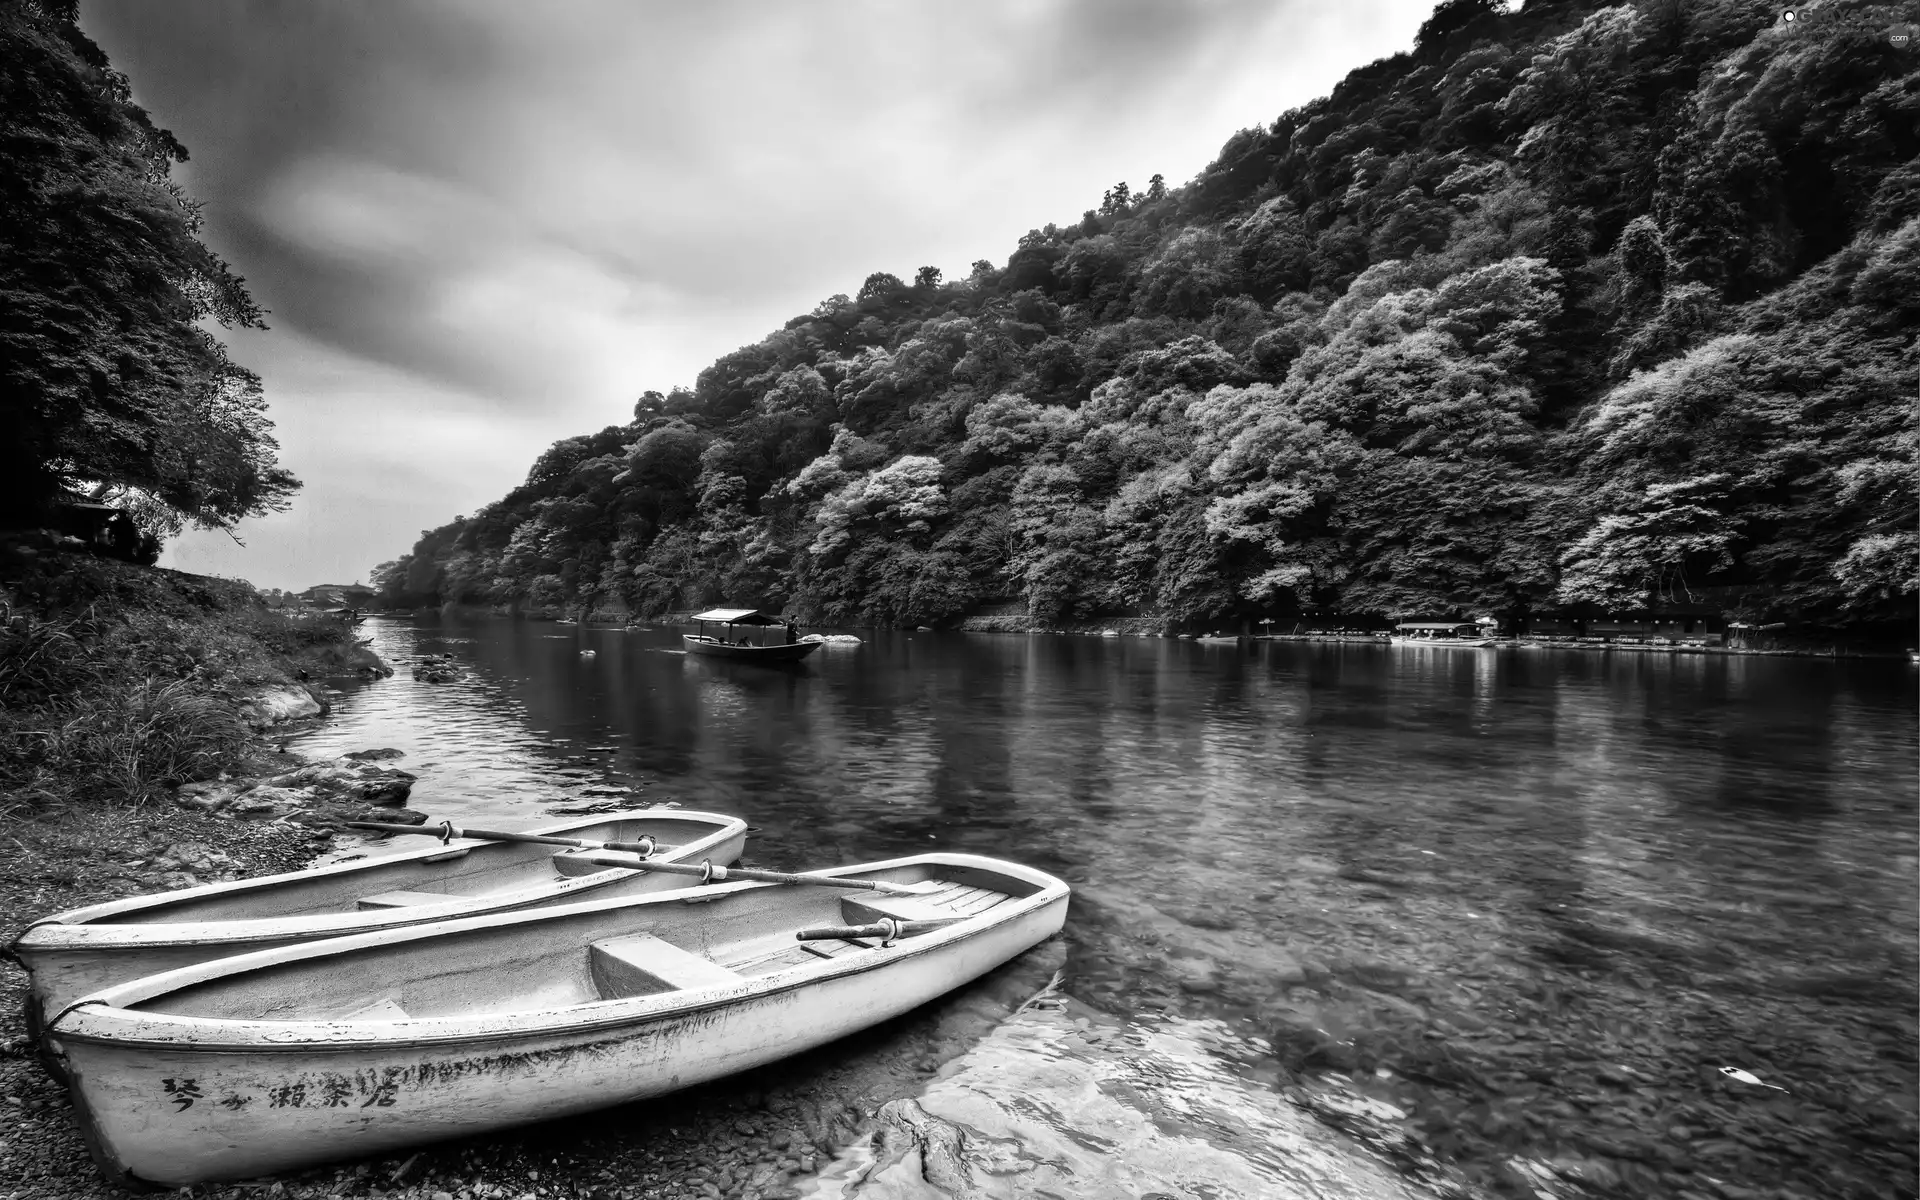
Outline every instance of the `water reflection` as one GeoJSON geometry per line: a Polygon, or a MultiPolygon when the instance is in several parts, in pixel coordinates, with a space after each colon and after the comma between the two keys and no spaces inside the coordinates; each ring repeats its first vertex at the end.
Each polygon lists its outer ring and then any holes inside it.
{"type": "Polygon", "coordinates": [[[686,657],[675,630],[560,629],[538,624],[370,621],[377,649],[392,661],[446,651],[469,666],[466,679],[437,687],[399,677],[355,689],[301,750],[326,753],[393,744],[422,777],[414,803],[436,815],[530,824],[558,808],[627,795],[741,813],[758,829],[747,855],[759,864],[805,866],[941,847],[1017,857],[1074,882],[1067,990],[1120,1016],[1158,1010],[1240,1022],[1256,1033],[1303,1022],[1349,1054],[1369,1030],[1479,1027],[1542,1073],[1622,1050],[1608,1030],[1633,1030],[1633,1052],[1686,1069],[1710,1053],[1785,1075],[1807,1072],[1805,1045],[1830,1046],[1825,1066],[1912,1111],[1916,943],[1914,675],[1901,663],[1276,643],[1237,646],[1154,640],[883,633],[784,671],[686,657]]]}

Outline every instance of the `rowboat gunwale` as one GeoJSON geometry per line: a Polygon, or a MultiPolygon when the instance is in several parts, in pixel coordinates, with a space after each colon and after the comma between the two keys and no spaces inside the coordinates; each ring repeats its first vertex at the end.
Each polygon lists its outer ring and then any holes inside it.
{"type": "MultiPolygon", "coordinates": [[[[9,948],[17,956],[126,946],[149,947],[241,944],[285,937],[320,939],[447,919],[465,911],[510,909],[573,892],[595,890],[637,873],[618,866],[572,878],[541,879],[510,892],[450,895],[448,903],[412,905],[390,909],[270,917],[128,923],[110,919],[130,912],[251,891],[267,891],[295,880],[323,879],[507,843],[488,839],[458,838],[421,849],[301,870],[123,898],[50,915],[27,926],[9,948]]],[[[616,811],[525,831],[543,836],[567,836],[575,831],[618,821],[657,819],[714,824],[714,831],[661,857],[669,862],[699,856],[748,831],[746,821],[734,816],[695,810],[649,808],[616,811]]]]}
{"type": "Polygon", "coordinates": [[[574,1037],[612,1031],[757,1001],[928,956],[1070,899],[1069,885],[1046,872],[989,857],[951,852],[932,852],[811,872],[822,876],[853,876],[910,866],[971,868],[1022,880],[1037,889],[942,928],[900,940],[884,953],[831,959],[710,987],[504,1013],[392,1019],[267,1021],[142,1012],[127,1007],[226,976],[327,956],[393,947],[418,940],[594,914],[622,908],[645,909],[654,905],[707,903],[789,885],[757,882],[730,883],[640,896],[617,897],[519,912],[497,913],[258,951],[167,971],[97,991],[74,1002],[46,1027],[55,1052],[66,1042],[216,1054],[338,1054],[574,1037]]]}

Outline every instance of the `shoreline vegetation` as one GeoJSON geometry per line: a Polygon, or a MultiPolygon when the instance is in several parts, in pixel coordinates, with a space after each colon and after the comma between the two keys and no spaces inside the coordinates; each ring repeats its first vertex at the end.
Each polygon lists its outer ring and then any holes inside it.
{"type": "Polygon", "coordinates": [[[333,676],[382,677],[392,672],[345,624],[320,614],[296,615],[270,608],[248,584],[29,546],[14,540],[0,549],[0,818],[19,819],[62,810],[113,811],[170,802],[176,789],[259,767],[261,731],[285,722],[322,715],[329,707],[324,680],[333,676]]]}

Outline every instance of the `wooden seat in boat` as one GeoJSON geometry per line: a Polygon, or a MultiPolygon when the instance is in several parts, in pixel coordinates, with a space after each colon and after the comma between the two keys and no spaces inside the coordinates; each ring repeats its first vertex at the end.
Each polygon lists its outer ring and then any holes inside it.
{"type": "Polygon", "coordinates": [[[362,910],[393,908],[418,905],[447,903],[457,898],[451,894],[414,891],[394,891],[361,897],[358,901],[358,908],[362,910]]]}
{"type": "Polygon", "coordinates": [[[842,917],[848,925],[867,925],[888,917],[903,921],[932,921],[953,922],[963,919],[965,915],[924,899],[913,897],[871,896],[849,897],[841,899],[842,917]]]}
{"type": "Polygon", "coordinates": [[[602,999],[615,999],[738,983],[744,978],[734,971],[649,934],[637,934],[590,943],[589,951],[592,980],[602,999]]]}
{"type": "Polygon", "coordinates": [[[406,1020],[410,1016],[392,997],[387,997],[347,1014],[341,1020],[406,1020]]]}

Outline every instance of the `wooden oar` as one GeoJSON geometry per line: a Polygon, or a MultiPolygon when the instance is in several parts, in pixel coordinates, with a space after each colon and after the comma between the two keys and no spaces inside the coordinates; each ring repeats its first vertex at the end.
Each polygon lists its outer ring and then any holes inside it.
{"type": "Polygon", "coordinates": [[[454,838],[464,838],[562,846],[592,850],[618,851],[644,855],[674,851],[681,847],[658,844],[649,836],[638,842],[601,841],[459,827],[447,822],[431,825],[416,826],[364,821],[345,821],[339,823],[344,827],[389,833],[431,836],[446,842],[454,838]]]}
{"type": "Polygon", "coordinates": [[[650,859],[640,862],[609,853],[589,853],[578,856],[583,860],[614,867],[702,877],[702,883],[736,879],[784,884],[817,886],[875,891],[891,895],[922,896],[937,893],[944,886],[935,880],[919,884],[906,884],[813,874],[801,874],[740,867],[728,867],[706,863],[697,864],[669,862],[650,859]]]}
{"type": "Polygon", "coordinates": [[[927,920],[903,920],[888,918],[868,925],[836,926],[799,930],[795,936],[800,941],[878,937],[890,941],[896,938],[936,930],[964,919],[958,916],[949,919],[927,920]]]}

